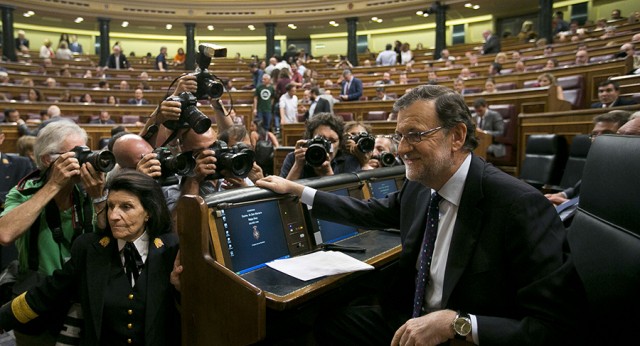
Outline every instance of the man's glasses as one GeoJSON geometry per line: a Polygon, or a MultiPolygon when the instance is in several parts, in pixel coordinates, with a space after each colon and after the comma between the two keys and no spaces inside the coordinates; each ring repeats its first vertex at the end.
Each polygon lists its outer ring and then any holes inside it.
{"type": "Polygon", "coordinates": [[[440,126],[435,128],[420,132],[411,132],[404,135],[397,133],[391,136],[392,140],[396,143],[399,144],[404,137],[408,142],[412,144],[416,144],[420,142],[429,135],[443,128],[444,127],[440,126]]]}

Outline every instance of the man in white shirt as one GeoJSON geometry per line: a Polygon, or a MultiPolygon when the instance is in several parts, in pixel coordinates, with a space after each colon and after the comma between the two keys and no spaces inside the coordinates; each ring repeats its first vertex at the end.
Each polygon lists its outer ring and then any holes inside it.
{"type": "Polygon", "coordinates": [[[296,123],[297,121],[298,98],[295,94],[297,89],[294,84],[289,83],[286,87],[287,92],[280,97],[279,104],[279,108],[281,119],[281,123],[296,123]]]}
{"type": "Polygon", "coordinates": [[[387,44],[386,46],[386,50],[380,53],[379,54],[376,60],[376,64],[379,66],[392,66],[397,64],[397,55],[393,48],[391,44],[387,44]]]}
{"type": "Polygon", "coordinates": [[[273,176],[258,181],[256,185],[301,197],[301,202],[313,206],[314,217],[374,229],[400,228],[402,248],[398,266],[378,305],[351,305],[326,319],[319,319],[324,325],[319,327],[320,344],[413,344],[436,345],[457,337],[476,344],[493,345],[531,344],[539,345],[568,343],[578,337],[575,328],[584,298],[573,264],[564,246],[566,232],[554,208],[537,190],[497,169],[471,153],[477,145],[475,130],[468,107],[461,96],[442,86],[425,85],[413,89],[397,101],[392,110],[399,115],[394,140],[399,144],[398,153],[406,165],[407,182],[401,190],[381,199],[361,200],[337,196],[273,176]]]}

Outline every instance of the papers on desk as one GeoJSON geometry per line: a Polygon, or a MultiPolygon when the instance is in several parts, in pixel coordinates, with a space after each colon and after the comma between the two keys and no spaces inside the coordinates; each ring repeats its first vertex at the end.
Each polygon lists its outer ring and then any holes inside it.
{"type": "Polygon", "coordinates": [[[373,270],[374,267],[338,251],[318,251],[306,255],[273,261],[266,265],[281,272],[299,279],[305,281],[325,276],[364,270],[373,270]]]}

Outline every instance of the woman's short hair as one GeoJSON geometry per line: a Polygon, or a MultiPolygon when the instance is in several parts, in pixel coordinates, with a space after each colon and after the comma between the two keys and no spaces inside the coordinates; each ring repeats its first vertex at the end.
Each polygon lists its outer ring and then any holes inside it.
{"type": "Polygon", "coordinates": [[[72,135],[77,135],[84,139],[85,144],[88,138],[85,130],[70,120],[65,119],[61,119],[56,121],[49,123],[38,132],[37,140],[34,145],[34,154],[37,168],[43,170],[47,168],[42,161],[42,156],[49,154],[59,153],[65,140],[72,135]]]}
{"type": "MultiPolygon", "coordinates": [[[[171,218],[164,195],[159,184],[152,178],[143,173],[129,169],[124,169],[115,173],[107,182],[105,188],[109,191],[125,191],[134,195],[138,198],[149,217],[146,230],[151,238],[167,233],[172,232],[172,222],[171,218]]],[[[107,224],[105,231],[111,233],[110,226],[107,224]]]]}
{"type": "Polygon", "coordinates": [[[555,76],[551,73],[544,73],[540,75],[539,75],[537,79],[539,82],[542,77],[546,77],[550,81],[551,85],[557,85],[557,80],[555,76]]]}

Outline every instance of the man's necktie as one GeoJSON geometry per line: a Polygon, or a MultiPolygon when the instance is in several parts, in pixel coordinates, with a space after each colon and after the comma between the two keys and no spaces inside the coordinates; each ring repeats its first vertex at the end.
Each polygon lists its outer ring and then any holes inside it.
{"type": "Polygon", "coordinates": [[[429,272],[433,254],[438,227],[439,219],[439,203],[443,198],[435,192],[432,194],[430,203],[428,209],[426,231],[423,239],[421,256],[420,257],[420,262],[416,279],[416,289],[414,299],[413,313],[412,317],[415,318],[420,316],[425,296],[426,285],[428,284],[429,272]]]}
{"type": "Polygon", "coordinates": [[[124,247],[123,251],[125,262],[125,272],[128,278],[130,283],[134,284],[137,280],[139,276],[140,270],[143,266],[143,262],[141,257],[137,250],[132,242],[127,242],[124,247]]]}

